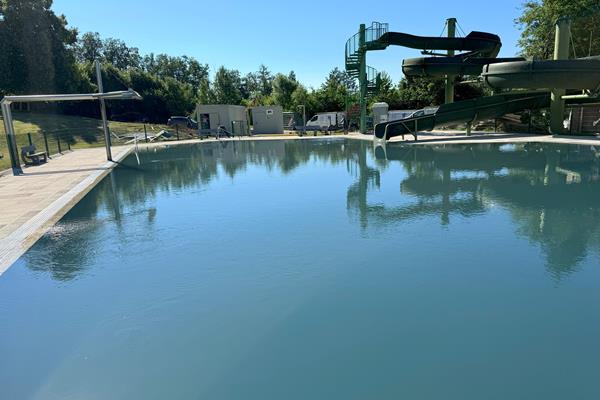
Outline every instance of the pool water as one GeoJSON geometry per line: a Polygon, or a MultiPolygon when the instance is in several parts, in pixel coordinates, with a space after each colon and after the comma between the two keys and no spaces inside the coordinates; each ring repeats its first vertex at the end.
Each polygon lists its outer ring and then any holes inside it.
{"type": "Polygon", "coordinates": [[[140,166],[133,155],[111,173],[0,278],[0,399],[543,399],[600,399],[600,150],[592,147],[548,145],[470,145],[374,148],[370,142],[328,139],[213,143],[157,148],[140,153],[140,166]]]}

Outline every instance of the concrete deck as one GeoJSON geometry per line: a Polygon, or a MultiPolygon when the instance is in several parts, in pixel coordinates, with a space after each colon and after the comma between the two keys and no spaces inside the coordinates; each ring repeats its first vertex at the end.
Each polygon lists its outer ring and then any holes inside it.
{"type": "MultiPolygon", "coordinates": [[[[25,173],[17,177],[10,175],[0,176],[0,200],[3,204],[0,216],[0,276],[53,225],[102,179],[117,164],[106,161],[105,148],[93,148],[76,150],[51,160],[46,164],[25,169],[25,173]]],[[[403,143],[413,145],[487,143],[522,143],[529,142],[595,145],[600,145],[600,138],[590,137],[560,137],[532,135],[495,134],[476,132],[469,136],[454,133],[434,132],[420,134],[417,143],[408,135],[404,141],[400,138],[393,138],[392,143],[403,143]]],[[[223,140],[309,140],[315,137],[279,136],[248,137],[223,140]]],[[[133,146],[115,146],[113,150],[113,159],[118,162],[127,156],[133,146]]],[[[372,136],[352,133],[348,135],[336,135],[327,137],[342,137],[351,139],[372,141],[372,136]]],[[[193,139],[169,143],[169,145],[179,145],[214,142],[214,139],[199,140],[193,139]]],[[[163,142],[139,146],[163,146],[163,142]]]]}
{"type": "MultiPolygon", "coordinates": [[[[39,166],[24,168],[24,174],[20,176],[7,175],[0,177],[0,200],[3,204],[0,216],[0,275],[4,272],[36,241],[102,179],[117,164],[106,161],[106,153],[104,148],[94,148],[77,150],[52,159],[47,163],[39,166]]],[[[127,155],[131,146],[113,147],[113,160],[120,161],[127,155]]]]}
{"type": "MultiPolygon", "coordinates": [[[[408,145],[426,145],[449,144],[466,144],[489,143],[550,143],[567,144],[590,145],[600,145],[600,137],[584,136],[564,136],[542,135],[518,134],[475,132],[468,136],[461,132],[437,131],[419,133],[417,142],[412,135],[406,135],[404,139],[401,137],[395,137],[388,141],[388,143],[400,143],[408,145]]],[[[372,141],[373,137],[370,135],[362,135],[358,133],[351,133],[346,137],[363,140],[372,141]]]]}

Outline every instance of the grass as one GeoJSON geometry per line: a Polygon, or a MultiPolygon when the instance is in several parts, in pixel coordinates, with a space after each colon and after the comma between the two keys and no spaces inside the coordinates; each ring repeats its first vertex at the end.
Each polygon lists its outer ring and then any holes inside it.
{"type": "MultiPolygon", "coordinates": [[[[48,142],[48,148],[50,155],[55,154],[70,148],[80,148],[104,146],[104,143],[101,120],[92,118],[54,114],[46,114],[27,112],[13,112],[14,127],[17,140],[17,149],[29,145],[29,139],[36,146],[39,151],[45,151],[46,141],[48,142]]],[[[134,132],[142,132],[145,126],[140,123],[130,123],[110,121],[110,128],[112,132],[118,135],[134,132]]],[[[9,168],[10,164],[3,121],[0,125],[0,171],[9,168]]],[[[147,124],[147,129],[149,134],[165,129],[167,126],[147,124]]]]}

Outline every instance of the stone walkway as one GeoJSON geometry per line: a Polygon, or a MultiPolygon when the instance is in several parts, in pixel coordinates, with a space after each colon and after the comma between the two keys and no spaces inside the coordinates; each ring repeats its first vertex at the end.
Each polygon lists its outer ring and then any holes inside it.
{"type": "MultiPolygon", "coordinates": [[[[104,148],[94,148],[76,150],[54,158],[44,165],[24,168],[24,174],[19,176],[6,175],[0,178],[0,254],[0,276],[16,260],[75,204],[105,176],[116,163],[106,162],[106,153],[104,148]]],[[[118,161],[124,158],[130,150],[130,146],[113,147],[113,159],[118,161]]]]}

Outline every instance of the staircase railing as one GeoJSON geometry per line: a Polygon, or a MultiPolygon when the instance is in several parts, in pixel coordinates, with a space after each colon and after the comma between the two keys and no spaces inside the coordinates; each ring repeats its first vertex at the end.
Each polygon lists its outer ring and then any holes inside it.
{"type": "MultiPolygon", "coordinates": [[[[386,23],[372,22],[372,25],[365,30],[365,40],[364,49],[360,49],[360,31],[348,39],[345,48],[345,65],[349,75],[356,78],[360,69],[360,51],[376,50],[378,47],[377,40],[384,34],[388,32],[390,26],[386,23]]],[[[373,68],[368,66],[366,67],[367,73],[368,89],[373,90],[377,87],[378,72],[373,68]]]]}

